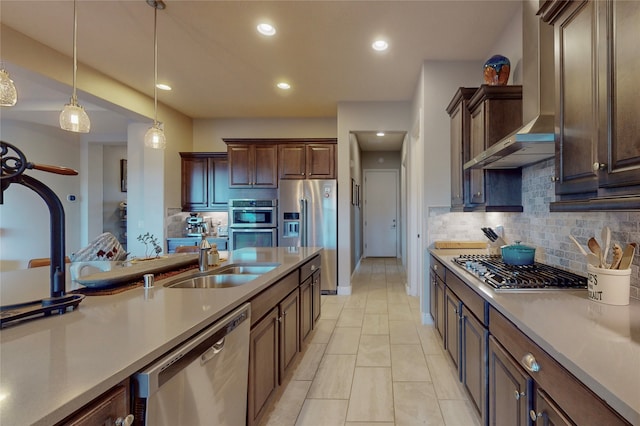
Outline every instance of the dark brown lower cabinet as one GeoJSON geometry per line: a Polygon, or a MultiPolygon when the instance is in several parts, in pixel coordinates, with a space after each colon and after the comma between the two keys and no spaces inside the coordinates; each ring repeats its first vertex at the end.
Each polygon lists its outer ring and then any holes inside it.
{"type": "Polygon", "coordinates": [[[130,406],[130,389],[129,380],[127,379],[97,398],[75,414],[58,424],[58,426],[83,426],[106,425],[111,425],[124,421],[125,417],[131,413],[130,406]]]}
{"type": "Polygon", "coordinates": [[[280,384],[287,372],[292,365],[300,348],[300,342],[299,337],[300,333],[299,328],[300,302],[298,290],[292,292],[289,296],[281,302],[279,306],[280,312],[280,331],[279,335],[280,341],[280,384]]]}
{"type": "Polygon", "coordinates": [[[460,345],[460,314],[462,307],[460,300],[448,287],[445,291],[445,334],[445,347],[451,358],[457,370],[459,371],[460,345]]]}
{"type": "Polygon", "coordinates": [[[312,289],[312,307],[313,325],[314,330],[317,323],[320,318],[321,312],[321,285],[322,281],[321,270],[317,270],[313,273],[313,277],[311,285],[312,289]]]}
{"type": "Polygon", "coordinates": [[[537,408],[534,410],[530,410],[530,417],[534,425],[549,426],[575,426],[575,424],[571,421],[545,392],[541,389],[537,389],[535,395],[535,401],[534,406],[537,408]]]}
{"type": "Polygon", "coordinates": [[[312,277],[308,277],[303,283],[301,283],[299,288],[300,294],[300,341],[304,342],[311,332],[313,328],[313,324],[314,320],[313,315],[313,298],[312,277]]]}
{"type": "Polygon", "coordinates": [[[493,336],[489,336],[489,424],[499,426],[525,426],[529,424],[529,412],[531,408],[530,395],[533,383],[531,378],[511,357],[500,345],[493,336]]]}
{"type": "Polygon", "coordinates": [[[433,283],[435,287],[435,322],[436,329],[443,340],[445,336],[445,284],[436,274],[433,283]]]}
{"type": "Polygon", "coordinates": [[[482,424],[486,424],[487,416],[487,353],[488,331],[486,327],[476,319],[474,315],[463,304],[460,325],[461,323],[461,338],[460,375],[461,380],[470,397],[470,401],[473,405],[482,421],[482,424]]]}
{"type": "Polygon", "coordinates": [[[279,352],[279,329],[278,325],[279,313],[279,307],[275,307],[261,320],[253,327],[250,333],[250,345],[248,389],[248,424],[252,425],[257,423],[266,410],[277,389],[279,380],[278,356],[279,352]]]}

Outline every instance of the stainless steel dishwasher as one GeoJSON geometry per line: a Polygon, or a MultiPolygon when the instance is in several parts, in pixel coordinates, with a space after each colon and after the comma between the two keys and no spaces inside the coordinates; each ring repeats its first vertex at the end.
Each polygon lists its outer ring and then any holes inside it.
{"type": "Polygon", "coordinates": [[[134,405],[136,424],[153,426],[170,425],[194,426],[201,425],[227,425],[231,426],[244,425],[246,421],[246,411],[249,347],[250,305],[247,303],[222,319],[181,346],[166,355],[143,371],[134,375],[134,382],[136,398],[134,405]]]}

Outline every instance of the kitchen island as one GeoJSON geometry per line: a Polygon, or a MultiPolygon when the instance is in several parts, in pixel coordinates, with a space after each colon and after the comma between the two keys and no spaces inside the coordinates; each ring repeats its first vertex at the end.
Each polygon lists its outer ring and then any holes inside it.
{"type": "MultiPolygon", "coordinates": [[[[612,306],[592,301],[587,298],[587,291],[564,290],[558,291],[551,290],[527,292],[497,292],[475,275],[452,261],[458,253],[453,250],[434,250],[430,254],[446,268],[445,276],[454,275],[453,282],[464,282],[473,293],[481,297],[488,305],[485,318],[478,319],[488,323],[489,334],[493,335],[493,328],[502,337],[507,335],[504,331],[505,318],[523,335],[540,348],[581,383],[631,424],[640,424],[640,315],[640,302],[631,298],[629,306],[612,306]]],[[[507,343],[520,349],[524,346],[518,338],[513,339],[509,336],[507,343]]],[[[557,391],[562,387],[556,375],[549,383],[557,391]]],[[[531,377],[550,371],[541,361],[540,373],[532,372],[531,377]]],[[[576,404],[588,402],[577,400],[576,404]]]]}
{"type": "MultiPolygon", "coordinates": [[[[110,296],[87,296],[76,310],[64,314],[37,319],[9,326],[0,331],[0,425],[54,425],[172,349],[212,324],[241,304],[249,300],[321,252],[321,248],[283,248],[246,248],[229,253],[228,263],[278,263],[278,267],[253,281],[237,287],[218,289],[180,289],[163,287],[163,281],[156,281],[155,286],[147,290],[141,287],[110,296]]],[[[49,295],[49,268],[44,267],[25,270],[7,272],[0,274],[0,301],[5,305],[40,299],[49,295]]],[[[77,288],[67,273],[67,292],[77,288]]],[[[197,273],[197,269],[179,275],[186,278],[197,273]]],[[[174,281],[180,276],[174,276],[164,282],[174,281]]]]}

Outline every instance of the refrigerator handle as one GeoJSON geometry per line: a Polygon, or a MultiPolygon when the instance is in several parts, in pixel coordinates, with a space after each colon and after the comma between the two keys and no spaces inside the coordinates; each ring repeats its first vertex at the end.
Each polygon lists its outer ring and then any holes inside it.
{"type": "Polygon", "coordinates": [[[308,243],[307,238],[307,200],[303,198],[304,199],[300,199],[301,222],[301,247],[306,247],[308,243]]]}

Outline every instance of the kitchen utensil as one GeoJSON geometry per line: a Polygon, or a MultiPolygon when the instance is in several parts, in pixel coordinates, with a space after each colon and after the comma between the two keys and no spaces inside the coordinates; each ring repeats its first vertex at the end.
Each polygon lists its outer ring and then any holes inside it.
{"type": "Polygon", "coordinates": [[[485,227],[482,227],[481,229],[484,234],[491,242],[495,242],[496,239],[490,231],[489,233],[489,229],[485,227]]]}
{"type": "Polygon", "coordinates": [[[513,265],[530,265],[534,263],[535,253],[535,248],[520,244],[520,241],[516,241],[515,244],[507,245],[502,245],[501,250],[503,260],[506,264],[513,265]]]}
{"type": "Polygon", "coordinates": [[[498,234],[491,228],[487,228],[488,231],[493,238],[493,241],[495,241],[499,238],[500,238],[498,234]]]}
{"type": "Polygon", "coordinates": [[[594,239],[596,238],[591,237],[588,241],[588,246],[592,253],[596,255],[599,259],[599,263],[598,267],[602,267],[603,262],[602,253],[600,246],[596,240],[594,239]]]}
{"type": "Polygon", "coordinates": [[[623,252],[621,261],[620,261],[618,269],[622,270],[627,269],[629,269],[635,252],[636,247],[636,243],[629,243],[625,248],[623,252]]]}
{"type": "Polygon", "coordinates": [[[619,264],[622,258],[623,253],[622,250],[621,246],[619,244],[615,243],[612,248],[613,256],[612,262],[610,268],[611,269],[618,269],[619,264]]]}
{"type": "Polygon", "coordinates": [[[608,226],[604,226],[601,232],[602,243],[604,244],[604,248],[602,253],[603,263],[603,267],[607,267],[607,263],[609,247],[610,247],[611,235],[610,229],[608,226]]]}
{"type": "Polygon", "coordinates": [[[587,262],[591,265],[597,268],[601,267],[600,266],[600,258],[594,254],[592,253],[588,253],[586,254],[587,258],[587,262]]]}
{"type": "Polygon", "coordinates": [[[581,253],[585,256],[587,256],[588,253],[586,251],[576,239],[571,235],[569,235],[569,237],[574,243],[578,248],[581,253]]]}

